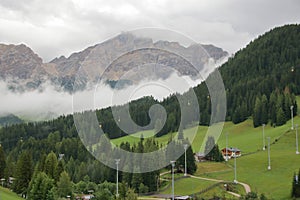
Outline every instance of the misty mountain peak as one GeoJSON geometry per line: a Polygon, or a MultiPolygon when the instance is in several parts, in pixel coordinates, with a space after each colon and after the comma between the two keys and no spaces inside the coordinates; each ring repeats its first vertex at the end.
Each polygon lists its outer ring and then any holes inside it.
{"type": "Polygon", "coordinates": [[[41,58],[30,49],[30,48],[23,44],[18,45],[14,45],[10,44],[11,45],[0,44],[0,63],[1,77],[4,78],[10,77],[13,78],[25,79],[29,79],[31,78],[34,71],[39,71],[40,74],[41,67],[43,63],[41,58]]]}
{"type": "MultiPolygon", "coordinates": [[[[108,71],[102,78],[109,80],[118,80],[123,73],[139,65],[143,65],[147,63],[160,62],[162,65],[179,68],[175,70],[182,72],[185,75],[193,77],[196,73],[188,69],[190,64],[178,60],[173,56],[165,54],[159,57],[160,61],[153,57],[153,51],[142,51],[140,54],[128,55],[127,59],[124,55],[138,49],[146,49],[150,48],[166,50],[175,54],[182,55],[187,58],[191,58],[198,57],[192,61],[201,69],[205,60],[202,56],[208,56],[204,53],[203,48],[216,60],[227,56],[227,52],[212,45],[205,45],[197,44],[187,47],[182,46],[179,42],[161,41],[154,42],[151,38],[137,36],[129,32],[124,32],[106,41],[87,48],[81,51],[73,53],[68,57],[62,56],[58,57],[47,63],[43,63],[42,59],[24,44],[16,45],[10,45],[0,44],[0,73],[1,79],[5,80],[8,78],[14,79],[9,83],[9,87],[20,91],[30,89],[36,89],[44,82],[48,80],[58,88],[62,88],[68,91],[72,91],[74,82],[80,69],[79,77],[82,77],[83,89],[89,80],[95,82],[108,66],[111,68],[108,71]],[[122,56],[122,63],[113,60],[122,56]],[[186,63],[179,66],[181,62],[186,63]],[[88,76],[88,80],[85,77],[88,76]]],[[[169,76],[171,72],[167,69],[160,73],[161,78],[165,78],[169,76]]]]}

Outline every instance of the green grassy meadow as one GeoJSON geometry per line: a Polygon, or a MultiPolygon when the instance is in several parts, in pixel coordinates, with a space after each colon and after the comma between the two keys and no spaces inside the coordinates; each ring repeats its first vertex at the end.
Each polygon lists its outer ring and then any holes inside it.
{"type": "MultiPolygon", "coordinates": [[[[291,119],[285,125],[276,127],[271,127],[268,123],[265,127],[265,137],[271,137],[271,171],[267,170],[268,162],[268,157],[267,150],[263,151],[263,143],[262,126],[253,129],[253,121],[249,119],[239,124],[234,124],[231,122],[224,123],[224,127],[217,143],[218,143],[220,150],[226,146],[226,136],[228,133],[228,146],[240,148],[242,152],[242,156],[237,159],[237,180],[249,184],[251,188],[251,190],[260,194],[263,193],[268,197],[274,199],[290,199],[292,180],[292,175],[300,169],[300,155],[296,155],[295,134],[295,130],[291,130],[291,119]]],[[[203,177],[219,179],[227,181],[233,181],[234,177],[234,171],[233,169],[234,163],[232,159],[227,163],[218,163],[206,162],[198,163],[198,169],[195,175],[203,177]]],[[[176,181],[175,186],[175,193],[182,195],[191,194],[208,187],[215,183],[211,181],[198,180],[191,178],[187,178],[176,181]]],[[[199,126],[195,137],[192,143],[193,152],[198,152],[202,144],[209,127],[199,126]]],[[[128,136],[112,140],[117,145],[124,141],[130,142],[131,144],[139,141],[141,134],[145,137],[153,137],[154,131],[146,131],[138,133],[133,136],[128,136]]],[[[155,139],[160,143],[166,144],[171,137],[177,137],[175,133],[169,134],[155,139]]],[[[188,129],[184,131],[184,137],[188,137],[191,141],[194,129],[188,129]]],[[[300,117],[296,116],[294,119],[294,124],[300,124],[300,117]]],[[[172,191],[170,187],[162,193],[168,194],[172,191]]],[[[267,138],[264,144],[268,144],[267,138]]],[[[223,191],[220,188],[215,190],[223,191]]],[[[297,97],[299,103],[300,97],[297,97]]],[[[299,130],[299,139],[300,137],[300,128],[299,130]]]]}
{"type": "Polygon", "coordinates": [[[3,200],[21,200],[24,199],[20,197],[16,194],[10,191],[9,189],[0,187],[0,199],[3,200]]]}
{"type": "MultiPolygon", "coordinates": [[[[204,189],[211,185],[215,184],[215,182],[202,180],[197,179],[193,178],[183,178],[175,182],[174,186],[175,190],[174,190],[176,195],[187,195],[199,192],[204,189]]],[[[171,187],[168,187],[168,188],[160,193],[164,194],[171,194],[171,187]]]]}
{"type": "MultiPolygon", "coordinates": [[[[237,159],[237,180],[249,184],[252,191],[266,194],[269,198],[278,199],[289,199],[291,191],[292,179],[293,174],[299,170],[300,166],[300,155],[296,155],[295,134],[295,130],[291,130],[291,121],[288,121],[285,125],[275,128],[268,126],[265,127],[265,135],[271,137],[271,145],[270,149],[271,161],[271,170],[267,170],[268,164],[268,157],[267,150],[263,151],[262,148],[262,127],[251,128],[251,120],[247,120],[247,121],[237,125],[227,123],[218,143],[220,147],[225,147],[225,134],[228,130],[228,140],[229,146],[239,147],[245,154],[241,157],[237,159]]],[[[212,178],[221,179],[231,181],[234,179],[234,172],[233,168],[234,164],[233,160],[229,160],[227,168],[223,163],[216,163],[212,164],[207,162],[199,163],[198,169],[196,175],[212,178]]],[[[294,117],[294,124],[300,124],[300,117],[294,117]]]]}
{"type": "MultiPolygon", "coordinates": [[[[267,197],[275,199],[290,199],[292,179],[294,172],[298,171],[300,167],[300,155],[296,155],[295,138],[295,130],[291,130],[291,121],[288,121],[285,125],[277,127],[265,126],[265,137],[271,137],[271,171],[267,170],[268,163],[267,156],[267,150],[262,150],[263,144],[262,127],[253,128],[252,120],[249,119],[239,124],[234,124],[230,122],[224,123],[224,127],[217,143],[221,150],[226,144],[226,134],[228,134],[228,146],[232,147],[236,147],[242,150],[242,156],[237,159],[237,180],[249,184],[252,191],[259,193],[264,193],[267,197]]],[[[198,168],[195,174],[197,176],[218,179],[226,181],[234,181],[233,159],[226,163],[203,162],[198,163],[198,168]]],[[[180,195],[189,195],[200,191],[214,184],[214,181],[201,180],[193,178],[184,178],[175,182],[175,194],[180,195]]],[[[128,141],[132,144],[140,140],[142,134],[144,138],[153,137],[154,131],[143,131],[130,136],[126,136],[112,141],[117,145],[124,141],[128,141]]],[[[199,126],[195,137],[192,143],[194,152],[200,149],[206,134],[208,127],[203,126],[199,126]]],[[[21,198],[5,189],[0,188],[0,199],[12,200],[21,198]]],[[[217,187],[202,195],[209,198],[215,194],[226,196],[231,195],[226,193],[222,187],[217,187]]],[[[169,134],[155,139],[160,143],[166,144],[172,137],[177,137],[175,133],[169,134]]],[[[184,136],[191,140],[195,129],[190,129],[184,130],[184,136]]],[[[161,192],[166,195],[171,193],[171,186],[161,192]]],[[[300,124],[300,117],[294,117],[294,124],[300,124]]],[[[169,174],[166,174],[163,178],[170,179],[169,174]]],[[[238,192],[243,194],[243,191],[238,192]]],[[[265,143],[267,146],[267,139],[265,143]]]]}
{"type": "MultiPolygon", "coordinates": [[[[292,182],[292,178],[293,174],[299,170],[300,166],[300,155],[296,155],[295,150],[295,135],[294,131],[289,131],[277,142],[271,145],[271,168],[270,172],[267,168],[268,164],[268,158],[267,151],[260,151],[253,154],[246,155],[241,157],[237,159],[237,180],[249,184],[252,190],[257,192],[266,194],[268,197],[276,199],[289,199],[290,197],[292,182]]],[[[232,168],[231,170],[205,174],[203,175],[207,177],[228,180],[234,180],[234,173],[232,168]]],[[[234,165],[233,160],[230,160],[229,163],[232,167],[234,165]]]]}

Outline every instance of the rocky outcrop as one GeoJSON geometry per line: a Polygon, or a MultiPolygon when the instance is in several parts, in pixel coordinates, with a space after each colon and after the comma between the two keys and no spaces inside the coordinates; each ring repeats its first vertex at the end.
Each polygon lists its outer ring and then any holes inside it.
{"type": "Polygon", "coordinates": [[[181,75],[191,76],[192,78],[197,76],[197,71],[201,71],[209,56],[217,60],[227,56],[227,53],[220,48],[210,45],[206,45],[194,44],[188,47],[185,47],[176,42],[160,41],[154,42],[149,38],[143,38],[137,37],[129,33],[123,33],[115,37],[102,43],[89,47],[82,51],[72,54],[67,58],[63,56],[54,59],[48,63],[43,63],[42,59],[29,48],[23,44],[19,45],[8,45],[0,44],[0,78],[8,83],[9,89],[14,90],[21,91],[37,89],[43,89],[40,87],[43,82],[48,81],[55,86],[58,90],[62,89],[68,91],[73,92],[73,87],[75,80],[81,83],[80,89],[84,89],[89,82],[98,81],[99,78],[105,79],[109,81],[115,81],[121,79],[131,79],[132,83],[140,81],[131,75],[124,78],[124,75],[131,70],[141,70],[140,66],[144,67],[150,64],[155,65],[157,74],[156,78],[166,78],[171,74],[173,69],[181,75]]]}

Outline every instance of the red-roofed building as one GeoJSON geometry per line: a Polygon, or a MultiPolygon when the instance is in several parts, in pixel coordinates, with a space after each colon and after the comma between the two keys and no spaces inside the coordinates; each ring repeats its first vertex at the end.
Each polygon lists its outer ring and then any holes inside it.
{"type": "Polygon", "coordinates": [[[231,159],[233,157],[240,157],[241,155],[241,150],[237,149],[239,148],[235,148],[229,147],[231,148],[223,148],[221,151],[224,158],[225,160],[227,155],[228,160],[229,159],[231,159]]]}

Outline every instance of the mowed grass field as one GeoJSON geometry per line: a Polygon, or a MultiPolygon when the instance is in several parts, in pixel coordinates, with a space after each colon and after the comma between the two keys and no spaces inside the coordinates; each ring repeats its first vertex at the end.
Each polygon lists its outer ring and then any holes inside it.
{"type": "MultiPolygon", "coordinates": [[[[266,126],[265,130],[266,136],[271,136],[271,145],[270,149],[271,161],[271,170],[267,170],[268,164],[268,150],[262,151],[262,136],[259,140],[250,133],[258,135],[262,128],[245,128],[250,121],[250,120],[238,125],[232,125],[230,130],[229,126],[225,127],[225,132],[226,128],[231,131],[228,138],[228,143],[245,151],[244,153],[249,153],[248,155],[244,155],[237,159],[237,181],[244,182],[250,185],[252,190],[259,193],[263,193],[270,198],[277,199],[290,199],[293,174],[300,169],[300,155],[296,155],[296,149],[295,130],[291,130],[291,121],[280,127],[273,128],[273,127],[266,126]],[[239,136],[238,130],[242,131],[239,136]]],[[[228,163],[229,167],[225,168],[227,170],[221,170],[218,172],[215,170],[202,173],[200,169],[197,170],[197,174],[206,177],[227,180],[234,180],[234,170],[233,172],[234,161],[230,160],[228,163]]],[[[223,133],[218,143],[222,147],[225,143],[225,137],[223,133]]],[[[294,123],[296,124],[300,124],[300,118],[295,116],[294,123]]],[[[216,169],[218,164],[220,168],[224,163],[214,164],[216,169]]],[[[209,164],[209,163],[203,163],[204,167],[209,164]]]]}
{"type": "Polygon", "coordinates": [[[21,200],[24,199],[20,197],[16,194],[10,191],[9,189],[0,187],[0,199],[3,200],[21,200]]]}
{"type": "MultiPolygon", "coordinates": [[[[193,178],[183,178],[181,179],[176,181],[174,185],[174,190],[176,195],[188,195],[193,194],[199,192],[204,189],[210,186],[211,185],[215,184],[215,182],[203,180],[201,180],[193,178]]],[[[172,190],[171,186],[165,190],[160,193],[165,194],[170,194],[172,193],[171,188],[172,190]]]]}
{"type": "MultiPolygon", "coordinates": [[[[291,188],[292,184],[292,177],[294,172],[298,172],[300,165],[300,155],[296,155],[295,134],[296,130],[291,130],[291,121],[287,122],[287,124],[279,127],[274,128],[269,126],[265,127],[265,137],[271,137],[271,145],[270,149],[271,159],[271,170],[267,170],[268,164],[268,157],[267,150],[263,151],[262,148],[262,127],[254,128],[252,126],[252,120],[247,120],[247,121],[237,125],[226,123],[222,134],[218,142],[221,147],[225,142],[225,134],[228,130],[228,142],[229,146],[234,146],[246,151],[244,155],[237,159],[237,180],[249,184],[251,188],[251,190],[260,194],[263,193],[268,197],[274,199],[290,199],[291,188]]],[[[197,176],[219,179],[227,181],[234,181],[234,161],[230,160],[228,163],[222,162],[224,163],[204,162],[198,163],[198,168],[195,174],[197,176]]],[[[214,182],[201,180],[195,180],[191,178],[187,178],[175,182],[175,193],[182,195],[191,194],[206,188],[215,183],[214,182]]],[[[295,124],[300,124],[300,118],[295,116],[294,121],[295,124]]],[[[162,193],[166,194],[170,193],[170,188],[162,193]]]]}
{"type": "MultiPolygon", "coordinates": [[[[220,149],[226,147],[226,134],[228,134],[228,147],[236,147],[242,150],[243,154],[255,152],[262,149],[263,145],[262,127],[253,128],[253,123],[251,119],[250,119],[238,124],[234,124],[231,122],[225,122],[224,127],[219,138],[217,142],[220,149]]],[[[154,133],[155,132],[151,130],[137,133],[112,140],[115,145],[119,145],[123,142],[128,142],[131,144],[137,143],[140,139],[143,134],[143,138],[149,138],[153,137],[160,143],[165,144],[173,137],[177,137],[177,133],[170,133],[161,137],[154,137],[154,133]]],[[[192,148],[194,152],[199,152],[201,146],[205,146],[205,142],[204,140],[206,133],[207,135],[208,127],[206,126],[200,126],[198,127],[184,130],[184,137],[189,139],[192,143],[192,148]]],[[[272,140],[278,139],[283,133],[290,129],[291,123],[289,120],[286,125],[280,126],[275,128],[268,125],[265,126],[265,137],[271,137],[272,140]]],[[[296,116],[295,121],[295,125],[298,119],[300,125],[300,120],[296,116]]],[[[267,144],[267,140],[265,140],[265,144],[267,144]]]]}
{"type": "MultiPolygon", "coordinates": [[[[263,151],[263,131],[262,126],[253,129],[253,121],[249,119],[239,124],[234,124],[230,122],[224,123],[224,127],[220,136],[217,142],[220,149],[226,147],[226,135],[228,135],[228,146],[240,148],[243,156],[237,159],[237,180],[249,184],[251,188],[251,190],[260,194],[263,193],[268,197],[274,199],[290,199],[293,174],[300,169],[300,155],[296,155],[296,149],[295,130],[291,130],[291,119],[284,126],[271,127],[268,123],[265,127],[265,138],[271,137],[271,171],[267,170],[268,164],[268,157],[267,150],[263,151]]],[[[234,171],[233,169],[234,163],[232,159],[227,163],[218,163],[204,162],[198,164],[198,169],[195,175],[205,177],[225,180],[226,181],[233,181],[234,177],[234,171]]],[[[175,194],[191,194],[207,187],[214,183],[210,181],[187,179],[182,179],[175,182],[175,194]]],[[[204,139],[209,127],[199,126],[197,133],[192,143],[193,151],[198,152],[203,142],[205,145],[204,139]]],[[[146,135],[153,136],[153,133],[142,132],[137,134],[136,137],[128,136],[114,140],[112,141],[116,144],[120,144],[123,140],[131,143],[138,142],[141,134],[146,135]]],[[[157,142],[166,144],[171,136],[176,137],[176,133],[170,134],[157,138],[157,142]]],[[[188,129],[184,131],[184,136],[190,138],[194,130],[188,129]]],[[[300,124],[300,117],[296,116],[294,119],[294,124],[300,124]]],[[[300,97],[297,97],[298,105],[300,105],[300,97]]],[[[299,142],[300,140],[300,127],[299,129],[299,142]]],[[[167,189],[164,193],[170,193],[167,189]]],[[[264,143],[267,145],[267,138],[264,143]]]]}
{"type": "MultiPolygon", "coordinates": [[[[133,134],[119,138],[115,139],[113,139],[110,141],[116,145],[120,145],[123,142],[128,142],[131,144],[137,143],[141,140],[140,139],[142,135],[145,139],[148,138],[153,138],[161,144],[167,144],[168,142],[172,138],[177,138],[177,133],[170,133],[166,135],[159,137],[155,137],[154,131],[152,130],[146,130],[148,131],[144,131],[133,134]]],[[[199,149],[202,143],[208,128],[207,126],[198,126],[198,127],[187,129],[183,131],[184,133],[184,137],[189,139],[189,141],[193,141],[193,149],[199,149]]]]}

